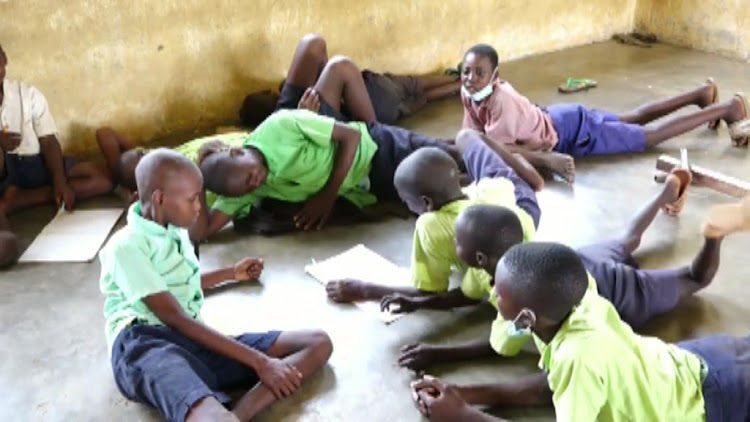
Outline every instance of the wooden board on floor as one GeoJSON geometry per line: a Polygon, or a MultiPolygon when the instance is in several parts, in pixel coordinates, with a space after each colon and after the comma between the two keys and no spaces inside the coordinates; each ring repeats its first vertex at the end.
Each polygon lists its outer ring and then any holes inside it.
{"type": "MultiPolygon", "coordinates": [[[[698,166],[690,165],[690,169],[693,176],[693,184],[706,187],[738,198],[742,198],[750,194],[750,183],[730,176],[725,175],[713,170],[698,166]]],[[[656,169],[668,173],[674,168],[680,165],[681,161],[679,159],[666,155],[661,155],[657,160],[656,169]]]]}
{"type": "MultiPolygon", "coordinates": [[[[397,266],[363,245],[360,244],[340,254],[320,262],[315,262],[305,267],[305,271],[324,285],[333,280],[348,279],[346,278],[356,279],[371,283],[395,287],[411,287],[410,276],[408,269],[397,266]]],[[[386,324],[390,323],[401,317],[401,314],[393,314],[389,312],[382,312],[378,301],[355,302],[359,308],[375,316],[386,324]]]]}

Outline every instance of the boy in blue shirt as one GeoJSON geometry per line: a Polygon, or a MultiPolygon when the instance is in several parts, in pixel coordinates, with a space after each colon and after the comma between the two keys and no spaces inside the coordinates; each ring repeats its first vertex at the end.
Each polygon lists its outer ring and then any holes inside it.
{"type": "Polygon", "coordinates": [[[106,331],[116,383],[125,398],[154,405],[170,421],[199,420],[248,420],[278,399],[296,391],[304,380],[326,363],[333,349],[329,338],[323,331],[248,333],[230,339],[202,323],[200,313],[204,296],[203,291],[231,279],[242,281],[258,278],[262,269],[262,260],[245,259],[234,266],[202,274],[186,228],[196,220],[200,211],[200,197],[203,189],[201,172],[188,159],[173,151],[162,149],[147,154],[135,168],[139,200],[128,211],[128,225],[113,236],[100,254],[102,270],[100,286],[105,298],[106,331]],[[230,412],[225,407],[231,400],[222,390],[256,384],[240,398],[230,412]]]}

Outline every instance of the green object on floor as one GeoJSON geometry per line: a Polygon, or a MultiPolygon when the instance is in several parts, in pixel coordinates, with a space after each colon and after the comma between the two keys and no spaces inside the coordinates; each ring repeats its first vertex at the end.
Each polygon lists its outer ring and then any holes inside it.
{"type": "Polygon", "coordinates": [[[590,79],[576,79],[569,77],[566,83],[558,87],[558,90],[562,93],[568,93],[577,92],[590,89],[597,86],[597,81],[590,79]]]}

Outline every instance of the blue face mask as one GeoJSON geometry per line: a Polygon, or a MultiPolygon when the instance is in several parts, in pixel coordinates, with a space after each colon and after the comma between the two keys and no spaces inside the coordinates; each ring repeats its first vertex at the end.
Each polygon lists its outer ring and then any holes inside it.
{"type": "Polygon", "coordinates": [[[521,337],[527,337],[531,335],[531,327],[536,323],[536,316],[534,312],[528,308],[524,308],[512,322],[508,325],[508,334],[510,338],[521,337]]]}

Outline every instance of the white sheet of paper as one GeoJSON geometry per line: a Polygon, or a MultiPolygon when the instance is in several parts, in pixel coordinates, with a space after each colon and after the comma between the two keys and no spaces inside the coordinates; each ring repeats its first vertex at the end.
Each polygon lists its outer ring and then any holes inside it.
{"type": "MultiPolygon", "coordinates": [[[[395,287],[411,287],[409,270],[394,264],[363,245],[360,244],[340,254],[320,262],[316,262],[305,267],[305,271],[324,285],[333,280],[348,278],[358,279],[366,282],[395,287]]],[[[369,301],[365,302],[354,302],[359,308],[378,317],[384,323],[389,324],[402,316],[402,314],[393,314],[389,312],[381,312],[379,302],[369,301]]]]}
{"type": "Polygon", "coordinates": [[[38,235],[20,258],[18,262],[88,262],[94,259],[114,226],[118,221],[124,210],[120,208],[114,209],[80,210],[69,213],[61,209],[48,225],[38,235]]]}

